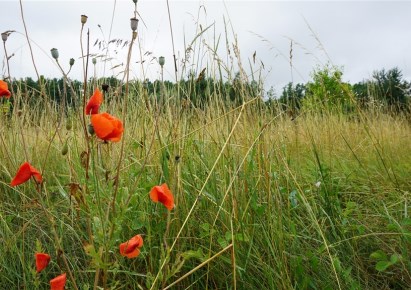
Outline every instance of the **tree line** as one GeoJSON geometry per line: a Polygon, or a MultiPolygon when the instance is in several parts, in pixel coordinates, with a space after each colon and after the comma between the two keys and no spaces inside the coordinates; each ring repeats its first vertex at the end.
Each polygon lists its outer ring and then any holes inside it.
{"type": "MultiPolygon", "coordinates": [[[[282,90],[280,96],[276,96],[273,88],[265,92],[262,83],[255,80],[244,80],[238,72],[231,80],[224,81],[213,78],[191,74],[177,83],[169,81],[152,80],[133,80],[129,82],[129,94],[131,98],[156,98],[160,103],[166,96],[171,94],[189,102],[192,106],[203,107],[212,100],[217,99],[222,102],[234,105],[240,105],[246,100],[257,97],[261,98],[266,106],[279,108],[286,111],[292,115],[297,114],[302,110],[316,112],[324,111],[350,113],[358,106],[364,109],[377,107],[382,110],[393,113],[410,112],[411,83],[404,79],[401,71],[397,68],[375,71],[370,79],[353,84],[343,82],[342,78],[343,74],[340,68],[328,65],[313,71],[311,81],[304,83],[288,83],[282,90]]],[[[75,80],[68,83],[62,78],[46,79],[42,76],[38,82],[29,77],[24,79],[14,80],[11,85],[12,91],[20,96],[29,104],[38,104],[41,95],[47,96],[47,101],[55,103],[57,107],[65,102],[66,107],[76,108],[81,105],[83,90],[83,83],[75,80]]],[[[97,86],[106,90],[108,98],[118,98],[125,93],[125,87],[121,80],[114,77],[90,79],[88,85],[90,92],[97,86]]],[[[14,106],[12,101],[10,107],[14,106]]]]}

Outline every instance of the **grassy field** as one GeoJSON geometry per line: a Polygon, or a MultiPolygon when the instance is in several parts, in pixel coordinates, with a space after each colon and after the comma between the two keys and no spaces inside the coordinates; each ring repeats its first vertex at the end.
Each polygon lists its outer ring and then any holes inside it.
{"type": "Polygon", "coordinates": [[[410,125],[405,118],[379,114],[364,113],[355,119],[339,115],[303,114],[293,121],[282,112],[268,107],[259,99],[252,99],[238,107],[218,104],[217,100],[201,109],[182,105],[174,99],[159,108],[153,99],[149,110],[143,98],[129,105],[125,113],[122,104],[104,103],[101,109],[122,118],[125,128],[121,143],[103,142],[94,135],[85,139],[80,113],[72,112],[65,116],[58,109],[45,105],[42,110],[31,109],[23,103],[21,111],[10,116],[1,115],[0,132],[1,144],[0,149],[1,169],[0,238],[3,248],[0,254],[0,289],[46,289],[50,279],[63,272],[67,273],[67,289],[156,289],[169,287],[175,289],[404,289],[410,286],[410,241],[411,220],[408,216],[411,161],[410,125]],[[8,185],[23,161],[28,161],[42,173],[44,179],[41,186],[31,181],[17,187],[8,185]],[[153,203],[149,197],[150,188],[166,182],[175,196],[175,208],[169,212],[163,205],[153,203]],[[118,245],[137,234],[142,234],[144,244],[138,257],[129,260],[119,254],[118,245]],[[34,252],[50,253],[51,263],[43,272],[36,274],[34,264],[34,252]],[[88,145],[90,154],[88,170],[85,162],[88,145]]]}
{"type": "MultiPolygon", "coordinates": [[[[201,49],[202,29],[186,49],[186,58],[178,72],[189,76],[189,68],[205,50],[212,61],[204,79],[216,87],[224,75],[238,66],[240,73],[227,79],[237,83],[238,98],[231,102],[226,90],[200,91],[203,99],[200,105],[191,103],[190,99],[197,91],[176,85],[165,88],[163,81],[156,81],[162,87],[150,95],[144,86],[132,88],[129,69],[133,46],[137,47],[135,32],[132,38],[122,80],[118,88],[110,87],[99,110],[117,117],[125,127],[120,142],[102,141],[90,128],[90,116],[83,114],[84,108],[95,88],[102,90],[102,84],[86,75],[88,87],[83,95],[65,82],[64,93],[75,97],[76,108],[58,105],[40,81],[38,91],[19,88],[12,91],[13,110],[3,107],[9,101],[1,97],[0,133],[0,289],[48,289],[50,280],[64,272],[67,276],[66,289],[383,289],[409,289],[411,284],[411,220],[409,213],[411,158],[411,129],[409,116],[362,109],[353,102],[350,113],[304,110],[291,116],[273,101],[265,103],[259,92],[251,94],[243,84],[245,73],[241,65],[239,48],[226,37],[229,63],[225,65],[217,54],[217,44],[201,49]],[[170,210],[150,199],[151,188],[165,183],[173,193],[175,206],[170,210]],[[10,184],[23,162],[29,162],[43,176],[40,184],[33,178],[17,186],[10,184]],[[137,257],[128,259],[120,253],[120,245],[140,234],[144,242],[137,257]],[[47,253],[52,259],[43,271],[36,273],[35,253],[47,253]]],[[[81,43],[84,61],[93,62],[86,54],[89,44],[81,43]]],[[[191,76],[191,89],[196,86],[201,76],[191,76]]]]}

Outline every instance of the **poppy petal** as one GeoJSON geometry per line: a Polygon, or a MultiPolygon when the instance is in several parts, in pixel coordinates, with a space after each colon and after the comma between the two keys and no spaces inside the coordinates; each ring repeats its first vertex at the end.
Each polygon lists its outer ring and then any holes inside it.
{"type": "Polygon", "coordinates": [[[140,253],[140,252],[139,248],[136,248],[131,252],[123,255],[126,257],[130,259],[133,258],[137,257],[140,253]]]}
{"type": "Polygon", "coordinates": [[[21,165],[12,181],[11,181],[10,185],[12,186],[16,186],[21,184],[27,181],[31,178],[32,173],[31,172],[30,164],[27,162],[26,162],[21,165]]]}
{"type": "Polygon", "coordinates": [[[44,253],[35,253],[36,265],[36,269],[37,273],[38,273],[45,269],[49,263],[51,258],[50,257],[48,254],[44,253]]]}
{"type": "Polygon", "coordinates": [[[51,290],[64,290],[64,289],[66,282],[66,273],[64,273],[60,275],[51,280],[50,279],[50,284],[51,290]]]}
{"type": "Polygon", "coordinates": [[[154,186],[150,192],[150,198],[151,198],[153,202],[159,202],[163,204],[168,210],[172,210],[174,207],[174,197],[172,193],[168,187],[166,183],[163,184],[159,186],[154,186]]]}
{"type": "Polygon", "coordinates": [[[122,122],[118,119],[114,117],[107,113],[100,114],[96,114],[92,115],[91,120],[92,126],[93,124],[94,131],[99,138],[106,141],[110,141],[117,142],[121,140],[121,137],[124,130],[122,122]]]}
{"type": "Polygon", "coordinates": [[[5,96],[3,97],[10,98],[11,94],[9,90],[8,89],[8,84],[5,82],[1,80],[0,81],[0,97],[5,96]]]}
{"type": "Polygon", "coordinates": [[[86,115],[94,114],[98,114],[98,112],[99,108],[103,101],[103,96],[99,89],[97,88],[96,88],[93,95],[92,96],[87,104],[85,109],[86,115]]]}
{"type": "Polygon", "coordinates": [[[107,136],[113,131],[114,127],[113,123],[111,121],[106,115],[109,115],[106,113],[102,113],[104,114],[96,114],[92,115],[91,120],[94,130],[97,136],[102,139],[105,140],[106,136],[107,136]]]}
{"type": "Polygon", "coordinates": [[[30,169],[31,173],[34,177],[37,182],[40,183],[42,182],[42,176],[38,170],[32,166],[30,164],[30,169]]]}
{"type": "Polygon", "coordinates": [[[136,235],[129,240],[125,242],[120,244],[119,248],[120,252],[121,255],[126,257],[129,258],[134,258],[138,256],[140,252],[140,249],[143,245],[143,240],[141,236],[142,235],[136,235]]]}

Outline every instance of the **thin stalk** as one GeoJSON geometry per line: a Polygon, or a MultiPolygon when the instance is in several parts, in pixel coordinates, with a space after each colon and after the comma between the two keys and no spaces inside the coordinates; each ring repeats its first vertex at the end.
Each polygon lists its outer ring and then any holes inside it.
{"type": "Polygon", "coordinates": [[[89,138],[87,130],[86,114],[85,110],[86,106],[87,88],[87,77],[89,57],[89,31],[88,29],[87,36],[87,50],[86,61],[85,63],[84,57],[84,53],[82,37],[83,32],[84,24],[82,24],[80,36],[80,41],[81,49],[83,64],[84,81],[83,88],[84,92],[83,93],[83,100],[82,115],[83,127],[86,144],[86,169],[85,167],[86,175],[86,179],[90,178],[89,177],[89,173],[90,149],[89,138]]]}
{"type": "Polygon", "coordinates": [[[174,61],[175,75],[176,84],[178,84],[177,67],[177,61],[175,51],[174,39],[173,34],[172,24],[171,19],[171,15],[169,5],[169,1],[167,0],[167,6],[169,21],[171,37],[172,42],[173,56],[174,61]]]}
{"type": "Polygon", "coordinates": [[[14,90],[12,85],[12,81],[10,72],[9,59],[7,52],[6,45],[6,41],[3,41],[4,50],[5,54],[6,63],[7,65],[8,79],[10,83],[10,87],[12,95],[13,95],[15,99],[16,97],[14,93],[14,90]]]}
{"type": "Polygon", "coordinates": [[[22,0],[19,0],[20,6],[21,15],[26,37],[29,48],[31,55],[32,62],[37,76],[37,79],[40,80],[40,78],[34,59],[34,57],[30,41],[30,39],[29,39],[26,25],[23,12],[22,0]]]}

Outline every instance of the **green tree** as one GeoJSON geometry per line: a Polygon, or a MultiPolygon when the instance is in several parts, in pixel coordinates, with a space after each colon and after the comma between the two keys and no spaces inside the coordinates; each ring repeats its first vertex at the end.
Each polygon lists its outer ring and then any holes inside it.
{"type": "Polygon", "coordinates": [[[282,109],[292,113],[296,113],[300,110],[301,106],[302,100],[305,96],[306,88],[304,84],[299,83],[295,85],[291,82],[284,86],[283,89],[282,93],[279,100],[279,101],[281,105],[282,109]]]}
{"type": "Polygon", "coordinates": [[[353,109],[352,98],[352,89],[350,85],[342,81],[342,76],[343,74],[341,69],[334,66],[327,65],[321,69],[314,70],[312,74],[313,81],[306,84],[306,95],[302,102],[304,109],[312,111],[343,112],[349,112],[353,109]]]}
{"type": "Polygon", "coordinates": [[[375,71],[373,74],[373,78],[372,82],[374,85],[376,92],[376,98],[383,102],[389,110],[396,112],[405,110],[408,106],[410,95],[410,91],[411,87],[409,83],[403,79],[402,72],[396,67],[387,71],[383,69],[379,71],[375,71]]]}

